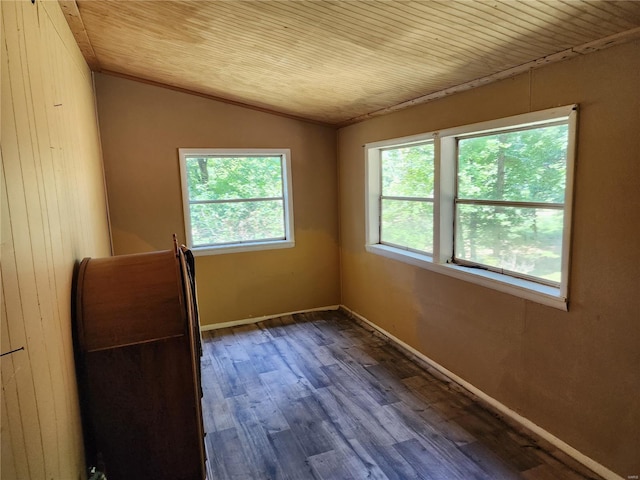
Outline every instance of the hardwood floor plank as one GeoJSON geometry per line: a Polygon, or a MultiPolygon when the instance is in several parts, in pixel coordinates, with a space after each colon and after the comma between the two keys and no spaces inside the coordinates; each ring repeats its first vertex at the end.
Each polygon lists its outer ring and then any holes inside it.
{"type": "Polygon", "coordinates": [[[344,357],[347,356],[360,364],[363,368],[367,368],[378,365],[377,361],[370,355],[361,346],[357,346],[350,343],[345,344],[342,342],[336,342],[327,348],[335,357],[340,356],[344,357]]]}
{"type": "Polygon", "coordinates": [[[265,387],[265,391],[269,394],[271,399],[279,406],[303,397],[308,395],[312,392],[313,388],[306,378],[293,372],[287,368],[265,373],[259,375],[262,383],[265,387]]]}
{"type": "Polygon", "coordinates": [[[492,418],[482,409],[478,409],[470,408],[469,411],[453,419],[456,423],[476,437],[476,438],[498,430],[503,427],[497,423],[496,419],[492,418]]]}
{"type": "Polygon", "coordinates": [[[226,352],[222,354],[214,355],[214,361],[216,361],[220,369],[221,375],[218,377],[221,382],[220,387],[223,395],[226,398],[247,393],[244,386],[232,360],[227,356],[226,352]]]}
{"type": "Polygon", "coordinates": [[[288,316],[279,317],[268,319],[260,323],[262,328],[268,329],[269,333],[272,337],[280,337],[286,335],[286,326],[293,323],[293,319],[288,316]],[[286,317],[291,318],[288,321],[286,317]]]}
{"type": "Polygon", "coordinates": [[[398,451],[413,468],[418,472],[419,478],[431,480],[461,480],[480,479],[480,477],[469,475],[462,475],[456,471],[453,465],[446,464],[418,440],[414,438],[394,445],[398,451]]]}
{"type": "Polygon", "coordinates": [[[327,386],[331,383],[324,372],[322,371],[320,363],[310,350],[301,349],[296,345],[294,340],[283,337],[274,341],[274,345],[281,357],[293,369],[298,370],[311,384],[315,388],[321,388],[327,386]]]}
{"type": "Polygon", "coordinates": [[[261,423],[256,416],[252,403],[247,396],[237,396],[229,399],[237,426],[238,435],[243,446],[243,451],[245,455],[245,461],[252,473],[250,478],[275,478],[284,476],[268,436],[261,423]]]}
{"type": "Polygon", "coordinates": [[[333,450],[309,458],[310,464],[315,474],[324,480],[342,480],[346,479],[361,480],[369,479],[382,480],[387,480],[388,478],[376,464],[372,462],[364,462],[354,450],[348,449],[342,449],[338,450],[333,450]]]}
{"type": "Polygon", "coordinates": [[[545,465],[540,465],[524,472],[520,478],[527,480],[583,480],[585,477],[575,472],[567,470],[563,468],[558,468],[552,465],[544,464],[545,465]]]}
{"type": "Polygon", "coordinates": [[[289,429],[289,424],[278,407],[269,394],[265,389],[263,385],[252,385],[247,387],[247,394],[256,417],[263,429],[268,433],[274,433],[289,429]]]}
{"type": "Polygon", "coordinates": [[[516,480],[521,478],[519,471],[500,458],[485,445],[477,441],[468,444],[461,447],[461,450],[486,473],[494,478],[498,478],[506,480],[516,480]]]}
{"type": "Polygon", "coordinates": [[[431,423],[436,430],[442,433],[443,436],[460,447],[473,442],[476,441],[475,437],[452,420],[443,420],[441,421],[432,421],[431,423]]]}
{"type": "Polygon", "coordinates": [[[489,432],[478,437],[479,441],[496,455],[504,460],[511,465],[517,470],[521,472],[534,468],[542,463],[540,458],[529,448],[523,447],[511,439],[505,431],[497,431],[493,432],[489,432]]]}
{"type": "Polygon", "coordinates": [[[423,421],[421,417],[402,404],[396,404],[385,407],[391,411],[398,423],[403,423],[414,433],[415,437],[423,447],[429,451],[431,456],[440,460],[440,463],[444,465],[450,465],[452,470],[459,472],[461,477],[468,475],[472,478],[485,478],[482,470],[461,451],[455,443],[450,440],[433,426],[423,421]]]}
{"type": "Polygon", "coordinates": [[[378,364],[385,366],[388,371],[389,371],[397,377],[401,379],[423,374],[423,370],[413,362],[407,358],[401,355],[397,351],[384,344],[380,344],[382,345],[367,349],[367,352],[376,360],[378,364]]]}
{"type": "Polygon", "coordinates": [[[244,388],[244,392],[246,393],[247,385],[250,384],[259,383],[260,379],[258,373],[254,367],[253,361],[249,360],[239,361],[232,362],[236,372],[238,381],[242,384],[244,388]]]}
{"type": "Polygon", "coordinates": [[[278,355],[278,353],[272,340],[268,340],[260,343],[252,343],[247,352],[250,359],[255,369],[258,374],[274,371],[278,370],[278,364],[272,360],[278,355]]]}
{"type": "Polygon", "coordinates": [[[322,367],[323,370],[334,385],[346,392],[350,393],[362,408],[375,410],[377,406],[398,402],[399,400],[392,392],[386,391],[382,385],[371,381],[370,375],[365,372],[362,376],[357,376],[357,368],[349,368],[349,365],[343,362],[341,365],[333,365],[322,367]]]}
{"type": "Polygon", "coordinates": [[[304,341],[312,341],[317,346],[322,346],[332,344],[335,340],[336,337],[329,332],[325,333],[320,329],[316,328],[314,324],[315,313],[294,314],[293,318],[295,322],[295,326],[292,330],[292,336],[300,338],[304,341]]]}
{"type": "Polygon", "coordinates": [[[247,343],[251,344],[251,335],[244,337],[240,335],[236,335],[232,333],[221,338],[221,342],[225,349],[229,358],[233,363],[245,361],[251,360],[247,352],[247,351],[241,343],[247,343]]]}
{"type": "Polygon", "coordinates": [[[362,446],[383,472],[389,480],[401,480],[421,478],[416,471],[393,446],[381,446],[367,439],[360,440],[362,446]]]}
{"type": "Polygon", "coordinates": [[[233,416],[226,398],[219,401],[213,401],[209,400],[208,390],[204,388],[203,415],[203,421],[205,432],[211,432],[220,431],[235,427],[233,416]]]}
{"type": "Polygon", "coordinates": [[[233,333],[241,338],[244,346],[248,343],[254,345],[258,345],[273,340],[273,337],[268,329],[264,328],[258,324],[252,324],[248,325],[243,325],[232,327],[233,333]]]}
{"type": "Polygon", "coordinates": [[[346,375],[357,378],[360,382],[364,382],[367,387],[367,393],[380,405],[386,405],[400,401],[390,386],[385,386],[374,377],[376,376],[371,375],[368,369],[352,357],[348,350],[338,349],[331,348],[331,350],[335,358],[339,361],[339,365],[330,366],[330,371],[335,372],[339,369],[345,372],[346,375]]]}
{"type": "MultiPolygon", "coordinates": [[[[358,416],[351,413],[341,399],[337,397],[332,388],[333,387],[326,387],[315,391],[313,399],[317,404],[317,408],[321,408],[326,416],[337,431],[338,430],[346,439],[352,439],[366,437],[371,435],[362,422],[358,420],[358,416]]],[[[394,441],[389,437],[383,441],[390,442],[394,441]]]]}
{"type": "Polygon", "coordinates": [[[210,363],[210,367],[203,363],[201,366],[203,389],[206,387],[213,387],[218,388],[224,398],[246,393],[243,386],[239,380],[237,373],[233,364],[224,345],[224,337],[219,332],[221,331],[215,331],[217,333],[203,341],[203,356],[207,357],[210,363]]]}
{"type": "Polygon", "coordinates": [[[285,430],[280,432],[269,434],[268,437],[275,453],[277,459],[280,465],[280,472],[282,472],[282,479],[298,480],[303,479],[311,479],[318,478],[313,474],[306,456],[293,434],[290,430],[285,430]]]}
{"type": "MultiPolygon", "coordinates": [[[[325,342],[318,342],[313,339],[311,335],[308,335],[304,329],[297,325],[290,327],[288,331],[289,334],[280,338],[285,341],[289,348],[293,350],[308,360],[310,365],[317,365],[318,363],[322,365],[335,363],[337,361],[328,350],[327,346],[333,344],[333,340],[325,344],[325,342]]],[[[311,326],[315,328],[315,324],[305,324],[305,328],[311,326]]]]}
{"type": "Polygon", "coordinates": [[[568,480],[599,479],[596,475],[555,451],[546,444],[508,426],[504,420],[442,378],[389,345],[378,335],[364,329],[338,310],[283,316],[248,325],[204,333],[202,366],[203,410],[210,477],[215,480],[238,479],[345,480],[350,479],[509,480],[513,479],[568,480]]]}
{"type": "Polygon", "coordinates": [[[345,416],[349,417],[355,425],[355,430],[356,434],[353,438],[359,438],[370,437],[376,444],[383,445],[392,445],[398,441],[375,416],[371,415],[371,411],[358,405],[350,395],[335,387],[328,387],[337,402],[340,406],[340,410],[345,416]]]}
{"type": "Polygon", "coordinates": [[[359,478],[381,480],[388,480],[389,478],[378,464],[378,463],[361,444],[358,440],[354,439],[349,441],[348,450],[351,455],[346,455],[346,459],[354,478],[359,478]]]}
{"type": "MultiPolygon", "coordinates": [[[[598,477],[591,471],[571,457],[555,448],[551,448],[547,445],[546,450],[544,447],[535,450],[535,454],[542,460],[543,464],[548,466],[548,469],[543,469],[539,466],[532,469],[536,474],[540,471],[553,472],[557,474],[556,478],[563,480],[570,480],[587,479],[594,480],[598,477]]],[[[529,479],[538,478],[529,471],[523,473],[523,477],[529,479]]],[[[547,443],[546,442],[536,442],[538,445],[547,443]]]]}
{"type": "Polygon", "coordinates": [[[247,462],[240,438],[235,427],[224,430],[213,432],[208,432],[205,441],[207,448],[207,456],[213,471],[213,478],[218,479],[229,479],[252,478],[251,471],[247,462]]]}
{"type": "MultiPolygon", "coordinates": [[[[376,364],[365,369],[374,376],[381,384],[385,385],[389,388],[400,398],[401,402],[422,418],[425,423],[434,425],[443,422],[447,422],[449,417],[443,413],[442,409],[435,408],[437,402],[427,403],[422,396],[417,395],[417,390],[408,387],[403,379],[396,377],[383,366],[376,364]]],[[[451,429],[457,427],[456,434],[456,438],[462,439],[467,438],[458,430],[462,430],[459,426],[455,425],[451,429]]],[[[456,399],[450,398],[451,403],[457,405],[467,405],[456,399]]],[[[414,382],[424,387],[426,381],[414,382]]],[[[442,396],[437,398],[445,398],[444,390],[442,396]]],[[[475,441],[475,437],[471,437],[471,441],[475,441]]],[[[413,379],[419,378],[417,377],[410,377],[413,379]]],[[[434,388],[434,385],[429,388],[434,388]]]]}
{"type": "Polygon", "coordinates": [[[338,387],[330,387],[331,391],[342,406],[345,413],[352,416],[364,430],[365,434],[371,436],[379,445],[390,445],[407,439],[412,437],[411,432],[408,432],[405,426],[401,424],[395,424],[392,418],[387,415],[373,400],[361,394],[355,393],[351,390],[338,387]]]}
{"type": "Polygon", "coordinates": [[[321,417],[315,416],[312,410],[308,407],[303,398],[292,402],[281,410],[288,423],[292,432],[299,441],[305,454],[309,457],[330,451],[333,447],[330,435],[327,430],[327,421],[321,417]]]}
{"type": "Polygon", "coordinates": [[[342,459],[340,454],[334,450],[330,450],[330,451],[315,455],[308,459],[310,465],[316,477],[320,478],[323,480],[335,480],[343,478],[349,478],[348,473],[343,464],[342,459]]]}
{"type": "Polygon", "coordinates": [[[332,439],[333,450],[309,458],[310,463],[316,474],[324,479],[365,479],[388,480],[388,478],[368,453],[356,439],[349,439],[344,436],[340,430],[331,428],[328,432],[332,439]]]}

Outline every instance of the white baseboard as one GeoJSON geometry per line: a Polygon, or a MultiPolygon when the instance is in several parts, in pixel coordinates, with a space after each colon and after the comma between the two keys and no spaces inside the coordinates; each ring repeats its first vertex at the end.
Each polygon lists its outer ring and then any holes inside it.
{"type": "Polygon", "coordinates": [[[362,316],[343,305],[339,306],[355,319],[360,321],[381,334],[402,349],[421,360],[449,379],[474,395],[494,409],[502,414],[548,442],[597,474],[607,480],[624,480],[622,477],[582,453],[547,431],[482,391],[420,352],[362,316]]]}
{"type": "Polygon", "coordinates": [[[308,309],[293,312],[289,312],[263,316],[259,317],[255,317],[221,323],[201,325],[199,330],[206,331],[215,330],[225,328],[252,324],[273,318],[276,318],[289,315],[305,313],[317,311],[338,310],[341,305],[333,305],[308,309]]]}

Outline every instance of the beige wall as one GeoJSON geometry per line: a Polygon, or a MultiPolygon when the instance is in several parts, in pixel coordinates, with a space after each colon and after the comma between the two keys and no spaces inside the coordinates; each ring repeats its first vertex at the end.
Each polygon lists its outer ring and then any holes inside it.
{"type": "Polygon", "coordinates": [[[41,479],[86,479],[71,335],[71,286],[74,263],[86,256],[104,256],[110,254],[105,195],[91,75],[77,47],[57,2],[1,1],[2,18],[1,135],[1,269],[2,275],[1,352],[25,347],[14,354],[2,357],[1,478],[8,480],[41,479]]]}
{"type": "Polygon", "coordinates": [[[640,45],[635,42],[536,70],[514,78],[341,129],[338,134],[341,223],[342,303],[412,346],[467,381],[623,477],[640,473],[640,312],[640,45]],[[568,313],[365,252],[364,199],[364,154],[362,144],[563,105],[580,103],[574,218],[573,258],[570,279],[570,309],[568,313]]]}
{"type": "Polygon", "coordinates": [[[224,103],[155,86],[106,75],[97,75],[97,97],[115,254],[122,254],[170,248],[173,232],[185,241],[177,148],[291,148],[292,158],[294,214],[296,244],[294,248],[196,257],[196,272],[202,324],[211,324],[338,304],[339,296],[336,153],[334,129],[224,103]]]}

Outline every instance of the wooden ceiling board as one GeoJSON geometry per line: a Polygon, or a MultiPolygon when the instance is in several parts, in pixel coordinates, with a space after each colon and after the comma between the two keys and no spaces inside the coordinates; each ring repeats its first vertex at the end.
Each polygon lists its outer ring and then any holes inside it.
{"type": "MultiPolygon", "coordinates": [[[[77,12],[68,16],[84,52],[93,52],[91,67],[268,110],[333,125],[343,124],[418,99],[423,99],[463,86],[488,81],[508,73],[589,51],[583,45],[595,42],[590,50],[608,42],[597,42],[605,37],[632,39],[640,36],[640,1],[590,0],[341,0],[229,0],[225,1],[183,0],[178,1],[76,0],[77,12]]],[[[62,1],[68,11],[71,0],[62,1]]]]}

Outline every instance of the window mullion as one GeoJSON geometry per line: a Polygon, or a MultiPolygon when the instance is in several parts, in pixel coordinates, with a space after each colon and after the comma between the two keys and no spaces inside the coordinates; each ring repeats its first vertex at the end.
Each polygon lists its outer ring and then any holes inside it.
{"type": "Polygon", "coordinates": [[[432,203],[434,202],[434,198],[430,197],[416,197],[394,196],[389,196],[381,195],[381,200],[387,200],[408,201],[412,201],[421,202],[432,203]]]}
{"type": "Polygon", "coordinates": [[[459,204],[489,206],[520,208],[530,208],[553,209],[564,209],[564,203],[540,202],[531,202],[513,201],[495,200],[473,199],[464,199],[456,198],[454,203],[459,204]]]}
{"type": "Polygon", "coordinates": [[[255,198],[234,198],[215,200],[189,200],[189,203],[193,205],[198,204],[213,204],[236,203],[258,202],[273,201],[282,201],[284,197],[257,197],[255,198]]]}
{"type": "Polygon", "coordinates": [[[384,196],[380,195],[378,201],[379,202],[378,207],[378,240],[377,240],[380,244],[382,241],[382,203],[383,197],[384,196]]]}
{"type": "Polygon", "coordinates": [[[443,264],[448,262],[453,256],[454,223],[455,175],[455,155],[456,151],[455,138],[439,137],[436,142],[436,193],[434,218],[435,216],[434,243],[434,261],[443,264]]]}

